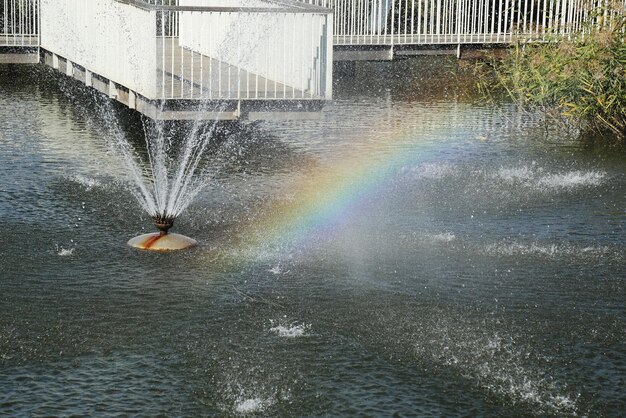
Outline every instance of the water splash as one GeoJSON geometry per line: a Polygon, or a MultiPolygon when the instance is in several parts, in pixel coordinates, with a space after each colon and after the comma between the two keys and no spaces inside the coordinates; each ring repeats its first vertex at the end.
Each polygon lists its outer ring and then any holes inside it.
{"type": "Polygon", "coordinates": [[[617,258],[620,256],[619,251],[608,246],[586,246],[576,245],[569,243],[545,243],[535,242],[527,243],[512,241],[505,241],[497,243],[489,244],[484,249],[486,254],[496,256],[540,256],[548,258],[555,258],[563,256],[568,257],[583,258],[598,257],[613,257],[617,258]]]}
{"type": "Polygon", "coordinates": [[[56,249],[57,255],[64,257],[72,256],[74,253],[75,248],[69,248],[59,247],[57,244],[56,249]]]}
{"type": "Polygon", "coordinates": [[[426,237],[431,239],[432,241],[437,242],[445,243],[449,243],[455,240],[457,238],[456,237],[453,233],[449,232],[443,232],[445,233],[433,234],[427,234],[426,237]]]}
{"type": "Polygon", "coordinates": [[[268,410],[274,408],[276,404],[287,401],[291,398],[289,387],[284,387],[283,375],[278,375],[268,379],[262,367],[255,363],[245,367],[241,367],[246,361],[238,358],[236,362],[232,363],[233,369],[227,371],[223,379],[217,379],[223,400],[215,402],[225,415],[232,416],[255,416],[259,414],[271,415],[268,410]]]}
{"type": "Polygon", "coordinates": [[[270,321],[273,326],[268,330],[271,332],[279,336],[279,337],[294,338],[305,336],[312,326],[310,324],[294,323],[286,325],[279,323],[276,325],[274,325],[275,321],[271,320],[270,321]]]}
{"type": "Polygon", "coordinates": [[[416,179],[437,180],[441,179],[454,173],[454,168],[451,164],[445,163],[433,162],[431,163],[424,163],[414,166],[404,167],[401,171],[410,175],[416,179]]]}
{"type": "Polygon", "coordinates": [[[490,324],[483,322],[479,324],[470,319],[442,313],[437,318],[424,320],[416,318],[414,323],[405,324],[406,339],[412,342],[414,353],[418,358],[438,369],[457,373],[470,380],[480,389],[512,405],[521,405],[532,410],[535,415],[576,415],[580,408],[578,395],[569,391],[551,369],[551,360],[544,350],[538,350],[527,344],[525,336],[512,332],[502,332],[502,323],[499,319],[490,324]],[[497,325],[496,329],[491,327],[497,325]]]}
{"type": "Polygon", "coordinates": [[[543,168],[537,167],[533,166],[509,167],[502,167],[495,173],[494,178],[498,179],[510,184],[518,184],[531,189],[542,192],[558,191],[563,190],[572,190],[580,188],[598,186],[602,184],[607,174],[603,172],[592,170],[588,171],[576,170],[567,172],[555,173],[546,172],[543,168]]]}
{"type": "Polygon", "coordinates": [[[105,134],[111,151],[125,166],[123,184],[136,199],[143,211],[159,223],[163,221],[171,226],[174,219],[184,212],[202,190],[211,185],[216,177],[228,166],[237,162],[233,156],[240,152],[240,132],[248,131],[245,125],[220,123],[216,120],[198,120],[182,122],[154,121],[142,115],[138,121],[134,117],[130,119],[105,96],[93,93],[98,116],[104,123],[98,121],[97,126],[106,128],[105,134]],[[133,127],[126,126],[128,122],[138,124],[133,127]]]}
{"type": "MultiPolygon", "coordinates": [[[[217,123],[202,123],[198,120],[181,140],[179,144],[175,144],[175,138],[166,132],[165,121],[152,122],[142,118],[146,150],[144,155],[132,147],[124,132],[117,121],[111,121],[115,149],[121,156],[126,166],[133,185],[131,191],[147,214],[154,218],[170,219],[178,217],[189,205],[200,191],[208,185],[213,173],[211,169],[216,167],[202,166],[202,161],[206,154],[207,148],[214,138],[217,123]],[[175,156],[171,156],[176,147],[180,150],[175,156]]],[[[106,112],[112,118],[114,112],[106,112]]]]}
{"type": "Polygon", "coordinates": [[[236,400],[234,409],[236,413],[241,414],[249,414],[254,413],[261,412],[273,404],[273,399],[267,399],[255,398],[243,399],[241,398],[236,400]]]}
{"type": "MultiPolygon", "coordinates": [[[[145,139],[146,152],[142,153],[132,146],[120,124],[109,98],[100,96],[98,101],[103,115],[112,131],[113,147],[122,158],[126,166],[133,185],[130,189],[145,212],[155,219],[156,224],[162,221],[172,222],[189,206],[194,199],[209,183],[222,166],[213,166],[203,163],[209,147],[214,141],[214,135],[218,126],[218,120],[205,120],[210,108],[212,112],[220,113],[225,111],[228,105],[223,103],[216,106],[209,101],[202,102],[198,111],[198,117],[183,135],[178,144],[167,122],[150,120],[142,116],[143,131],[145,139]],[[172,156],[176,147],[178,152],[172,156]]],[[[220,39],[215,39],[215,59],[240,67],[249,60],[260,41],[251,41],[243,50],[248,52],[243,54],[237,49],[237,56],[233,57],[232,40],[239,31],[240,19],[235,19],[222,35],[220,39]]],[[[122,16],[121,23],[127,36],[131,36],[135,29],[122,16]]],[[[272,22],[268,20],[258,29],[262,35],[273,28],[272,22]]]]}
{"type": "Polygon", "coordinates": [[[92,189],[97,187],[101,187],[101,183],[97,180],[94,178],[89,177],[82,175],[76,175],[71,178],[71,180],[79,184],[85,188],[88,191],[92,190],[92,189]]]}
{"type": "Polygon", "coordinates": [[[285,274],[290,272],[290,270],[285,270],[283,265],[280,262],[268,270],[267,271],[275,275],[280,275],[285,274]]]}
{"type": "Polygon", "coordinates": [[[538,180],[538,186],[550,189],[574,189],[580,187],[599,186],[602,182],[606,174],[602,172],[594,171],[583,172],[578,170],[564,173],[551,174],[538,180]]]}

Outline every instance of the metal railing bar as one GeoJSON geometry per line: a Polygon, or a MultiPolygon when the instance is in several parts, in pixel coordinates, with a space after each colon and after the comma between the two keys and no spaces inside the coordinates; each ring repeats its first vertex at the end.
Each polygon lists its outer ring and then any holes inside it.
{"type": "Polygon", "coordinates": [[[294,8],[298,9],[302,12],[332,13],[332,8],[326,7],[311,3],[305,3],[301,1],[287,0],[265,0],[266,2],[275,4],[290,8],[294,8]]]}
{"type": "MultiPolygon", "coordinates": [[[[235,7],[213,6],[187,6],[159,5],[147,3],[143,0],[114,0],[117,2],[134,6],[141,9],[150,11],[155,10],[180,11],[191,12],[220,12],[227,13],[232,12],[269,13],[306,13],[319,14],[332,13],[332,9],[325,8],[317,6],[308,5],[304,3],[288,2],[283,0],[279,1],[272,1],[270,3],[282,4],[283,7],[235,7]]],[[[266,0],[269,4],[270,1],[266,0]]]]}

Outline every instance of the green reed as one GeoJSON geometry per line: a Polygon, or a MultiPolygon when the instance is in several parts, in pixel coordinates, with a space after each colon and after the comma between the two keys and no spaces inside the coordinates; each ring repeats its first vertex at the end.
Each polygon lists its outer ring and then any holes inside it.
{"type": "Polygon", "coordinates": [[[626,140],[626,16],[623,5],[611,7],[608,14],[606,9],[598,9],[591,13],[584,31],[568,39],[554,37],[540,43],[518,43],[503,59],[491,62],[489,73],[495,76],[495,84],[491,75],[487,78],[484,64],[478,67],[480,77],[479,88],[485,93],[491,96],[504,92],[524,107],[543,110],[549,115],[561,117],[578,127],[582,134],[611,135],[621,140],[626,140]]]}

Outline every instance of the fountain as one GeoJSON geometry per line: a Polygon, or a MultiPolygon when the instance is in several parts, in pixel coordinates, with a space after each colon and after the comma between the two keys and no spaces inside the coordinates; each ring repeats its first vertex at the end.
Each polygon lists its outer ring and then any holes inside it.
{"type": "Polygon", "coordinates": [[[189,237],[179,234],[167,232],[173,225],[175,218],[171,217],[164,217],[158,216],[153,218],[155,226],[159,229],[160,232],[146,233],[133,238],[128,241],[128,245],[132,247],[144,250],[161,251],[168,251],[184,249],[197,245],[197,241],[189,237]]]}
{"type": "Polygon", "coordinates": [[[128,245],[137,249],[156,251],[168,251],[185,249],[197,245],[197,241],[187,236],[170,232],[176,219],[189,205],[197,194],[204,188],[219,169],[218,164],[206,164],[202,161],[207,155],[208,146],[215,137],[217,121],[207,122],[196,121],[190,125],[186,124],[176,126],[164,121],[153,121],[142,117],[141,123],[145,140],[145,150],[142,146],[135,148],[120,125],[120,118],[110,102],[101,97],[102,114],[107,120],[108,126],[112,129],[111,142],[115,152],[119,154],[128,169],[130,190],[146,213],[151,217],[158,232],[145,233],[130,239],[128,245]]]}
{"type": "Polygon", "coordinates": [[[189,128],[184,130],[184,135],[177,157],[171,156],[175,135],[174,130],[164,122],[142,121],[147,151],[147,162],[142,160],[140,154],[131,148],[127,140],[118,128],[117,147],[121,152],[134,180],[135,187],[133,191],[144,210],[152,217],[154,225],[159,231],[140,235],[129,240],[128,245],[137,249],[156,251],[169,251],[185,249],[197,245],[197,241],[184,235],[169,232],[175,220],[187,207],[198,193],[207,185],[215,170],[215,166],[202,167],[201,163],[208,145],[214,137],[217,121],[203,124],[197,121],[189,128]]]}
{"type": "MultiPolygon", "coordinates": [[[[177,126],[161,120],[151,120],[142,116],[142,121],[146,151],[133,148],[119,122],[111,103],[106,97],[100,96],[102,113],[113,131],[113,146],[121,156],[129,171],[133,186],[131,190],[144,210],[152,219],[158,231],[140,235],[129,240],[127,245],[143,250],[162,251],[179,250],[197,245],[197,241],[189,237],[169,232],[178,216],[187,208],[194,198],[209,182],[221,168],[220,164],[207,164],[204,160],[208,155],[209,144],[213,142],[218,125],[218,120],[202,120],[208,114],[224,114],[228,107],[228,101],[213,103],[207,99],[198,106],[196,120],[182,123],[183,131],[177,131],[177,126]]],[[[264,16],[262,23],[238,17],[226,26],[224,35],[213,40],[211,56],[219,62],[227,62],[239,70],[252,66],[259,48],[272,29],[274,20],[264,16]],[[254,36],[241,39],[241,25],[248,27],[254,25],[258,33],[254,36]],[[239,47],[233,48],[232,39],[237,39],[239,47]]],[[[217,155],[212,155],[216,161],[220,161],[220,153],[229,150],[230,138],[217,149],[217,155]]],[[[165,101],[161,101],[159,111],[163,112],[165,101]]],[[[131,27],[125,33],[132,33],[131,27]]],[[[228,85],[230,89],[230,68],[228,85]]]]}

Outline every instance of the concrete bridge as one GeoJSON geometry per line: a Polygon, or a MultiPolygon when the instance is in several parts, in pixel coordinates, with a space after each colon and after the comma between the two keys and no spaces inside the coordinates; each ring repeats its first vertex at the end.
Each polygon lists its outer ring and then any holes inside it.
{"type": "Polygon", "coordinates": [[[155,119],[193,119],[201,116],[218,119],[299,118],[314,115],[332,95],[332,60],[388,60],[401,56],[425,54],[461,54],[462,49],[472,45],[506,46],[518,42],[537,42],[556,37],[567,37],[601,27],[609,13],[624,13],[626,0],[616,0],[612,9],[605,0],[159,0],[0,0],[0,62],[42,62],[155,119]]]}
{"type": "Polygon", "coordinates": [[[231,119],[306,118],[317,114],[325,102],[332,98],[332,10],[293,1],[251,0],[2,0],[0,43],[6,53],[0,56],[0,62],[42,62],[154,119],[177,120],[198,118],[231,119]]]}

